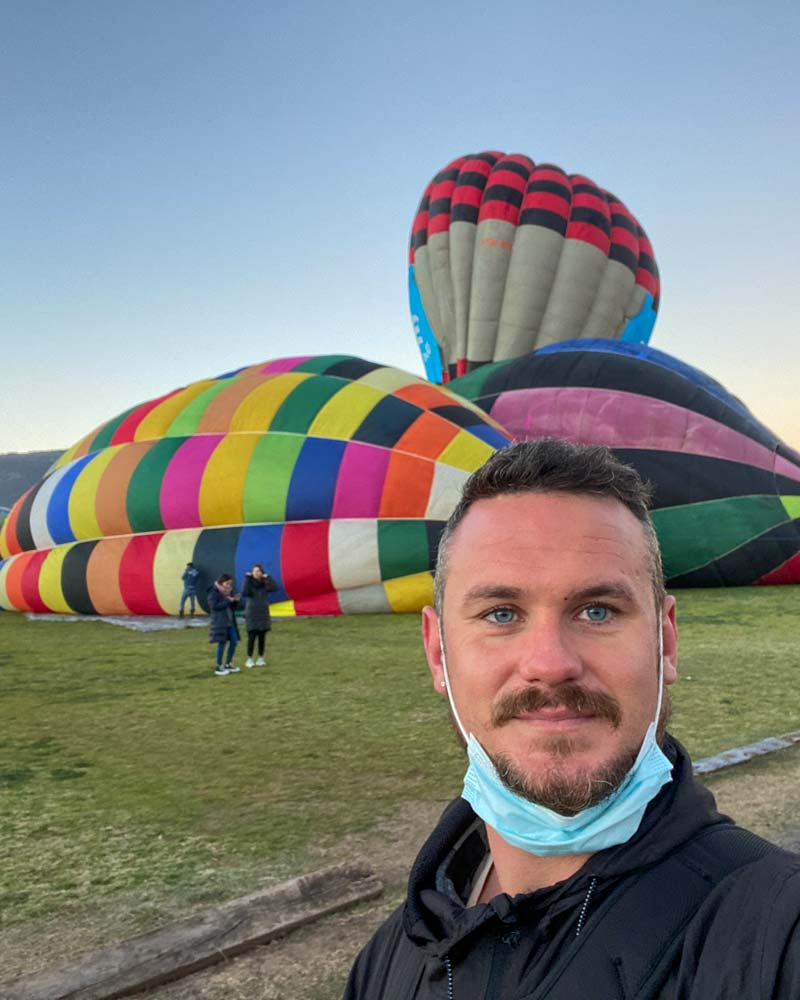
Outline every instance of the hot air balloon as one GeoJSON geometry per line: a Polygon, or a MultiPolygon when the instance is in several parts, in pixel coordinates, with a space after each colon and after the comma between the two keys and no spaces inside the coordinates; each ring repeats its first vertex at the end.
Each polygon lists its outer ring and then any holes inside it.
{"type": "Polygon", "coordinates": [[[206,379],[131,408],[95,430],[63,455],[54,468],[13,507],[0,532],[0,609],[25,611],[111,615],[164,615],[178,611],[183,566],[191,560],[209,583],[224,571],[240,580],[253,562],[262,562],[279,584],[276,611],[282,614],[328,614],[417,610],[430,600],[438,537],[465,478],[509,437],[476,406],[405,372],[348,356],[283,358],[206,379]]]}
{"type": "Polygon", "coordinates": [[[488,362],[518,357],[544,345],[576,338],[608,338],[645,343],[649,338],[659,305],[659,276],[651,245],[641,226],[621,201],[580,174],[568,174],[554,164],[536,164],[526,156],[490,151],[458,158],[441,170],[426,187],[412,227],[409,260],[409,289],[412,320],[428,378],[438,384],[488,362]]]}
{"type": "Polygon", "coordinates": [[[646,345],[604,340],[577,340],[547,347],[517,359],[488,365],[450,383],[449,388],[481,406],[517,440],[554,436],[580,443],[606,445],[654,485],[653,521],[660,540],[667,583],[673,587],[800,583],[800,454],[783,443],[717,382],[692,367],[646,345]]]}

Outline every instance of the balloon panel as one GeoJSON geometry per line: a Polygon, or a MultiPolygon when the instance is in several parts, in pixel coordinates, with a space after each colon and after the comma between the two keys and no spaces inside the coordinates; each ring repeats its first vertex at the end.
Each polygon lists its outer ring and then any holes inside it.
{"type": "Polygon", "coordinates": [[[536,164],[526,156],[489,151],[455,159],[436,175],[426,188],[412,226],[409,256],[409,292],[412,320],[428,378],[436,382],[459,376],[484,363],[521,356],[538,347],[578,337],[648,341],[659,306],[660,282],[652,247],[640,224],[620,200],[581,174],[568,174],[553,164],[536,164]]]}
{"type": "Polygon", "coordinates": [[[581,340],[547,347],[518,359],[487,365],[450,383],[450,388],[479,404],[519,440],[555,436],[581,443],[607,445],[654,486],[653,519],[660,540],[667,580],[674,587],[800,582],[800,455],[780,440],[722,386],[704,374],[652,348],[615,341],[581,340]]]}

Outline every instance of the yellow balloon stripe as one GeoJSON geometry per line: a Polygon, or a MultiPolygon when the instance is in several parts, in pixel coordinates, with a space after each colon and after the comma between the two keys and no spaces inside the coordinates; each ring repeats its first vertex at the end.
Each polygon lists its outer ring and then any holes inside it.
{"type": "Polygon", "coordinates": [[[15,610],[8,597],[5,584],[6,577],[11,563],[11,559],[7,559],[0,568],[0,608],[6,611],[11,611],[15,610]]]}
{"type": "Polygon", "coordinates": [[[370,386],[386,394],[391,393],[405,386],[424,381],[420,379],[416,379],[408,373],[394,368],[378,368],[367,373],[358,380],[357,385],[370,386]]]}
{"type": "Polygon", "coordinates": [[[462,429],[446,447],[438,457],[438,461],[470,472],[482,465],[493,453],[496,449],[462,429]]]}
{"type": "Polygon", "coordinates": [[[323,436],[347,441],[366,417],[383,397],[384,392],[360,382],[353,382],[341,389],[319,411],[309,427],[308,434],[312,436],[323,436]]]}
{"type": "Polygon", "coordinates": [[[268,378],[256,388],[239,404],[230,421],[229,433],[258,431],[263,432],[269,429],[277,412],[290,393],[302,382],[312,377],[312,374],[291,372],[268,378]]]}
{"type": "Polygon", "coordinates": [[[207,389],[214,384],[216,380],[210,379],[205,379],[182,389],[159,404],[144,417],[136,429],[134,436],[135,441],[155,439],[167,436],[174,421],[185,408],[207,389]]]}
{"type": "Polygon", "coordinates": [[[793,519],[800,518],[800,496],[782,496],[780,499],[789,517],[793,519]]]}
{"type": "Polygon", "coordinates": [[[203,526],[234,524],[242,523],[244,517],[243,511],[244,483],[253,452],[260,438],[259,434],[253,433],[245,434],[227,434],[212,454],[203,473],[198,499],[200,521],[203,526]]]}
{"type": "Polygon", "coordinates": [[[280,602],[276,602],[270,606],[271,614],[275,617],[292,617],[296,616],[295,603],[291,600],[287,600],[280,602]]]}
{"type": "Polygon", "coordinates": [[[104,534],[98,522],[95,502],[100,482],[109,464],[124,445],[116,445],[98,453],[83,469],[73,485],[68,502],[68,514],[71,528],[77,540],[98,538],[104,534]]]}
{"type": "Polygon", "coordinates": [[[420,611],[426,605],[433,604],[433,575],[426,571],[419,573],[384,581],[384,588],[392,611],[396,613],[412,613],[420,611]]]}
{"type": "Polygon", "coordinates": [[[62,454],[55,464],[55,468],[60,468],[68,464],[80,453],[84,455],[85,451],[81,451],[87,440],[93,438],[96,434],[98,430],[94,430],[91,434],[84,437],[77,443],[62,454]]]}
{"type": "Polygon", "coordinates": [[[74,542],[54,547],[46,557],[40,569],[38,583],[39,593],[42,600],[54,613],[73,614],[74,610],[66,601],[62,587],[62,567],[67,554],[74,546],[74,542]]]}
{"type": "Polygon", "coordinates": [[[153,582],[157,600],[167,614],[177,614],[179,610],[180,600],[183,589],[182,574],[188,562],[192,560],[194,551],[201,529],[187,529],[167,532],[159,542],[153,562],[153,582]]]}

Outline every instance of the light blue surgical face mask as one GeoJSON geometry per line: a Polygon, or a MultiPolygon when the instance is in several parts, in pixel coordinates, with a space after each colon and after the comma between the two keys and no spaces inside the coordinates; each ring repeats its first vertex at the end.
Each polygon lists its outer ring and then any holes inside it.
{"type": "Polygon", "coordinates": [[[661,709],[663,689],[663,635],[659,627],[658,692],[655,716],[648,728],[635,762],[619,787],[601,802],[572,816],[565,816],[530,801],[510,790],[503,782],[488,755],[473,734],[466,734],[453,700],[440,621],[439,632],[446,691],[455,720],[467,744],[469,763],[462,794],[476,813],[508,843],[539,856],[591,853],[627,842],[637,830],[647,807],[663,786],[672,780],[672,765],[656,742],[656,731],[661,709]]]}

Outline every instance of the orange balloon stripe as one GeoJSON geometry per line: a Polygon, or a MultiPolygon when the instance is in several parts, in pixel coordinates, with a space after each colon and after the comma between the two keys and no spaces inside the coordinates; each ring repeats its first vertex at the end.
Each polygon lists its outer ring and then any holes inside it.
{"type": "Polygon", "coordinates": [[[28,612],[33,610],[25,599],[23,592],[23,576],[29,562],[37,554],[33,552],[26,552],[17,556],[12,562],[8,569],[6,577],[6,591],[9,602],[19,611],[28,612]]]}
{"type": "Polygon", "coordinates": [[[101,615],[126,615],[132,613],[123,598],[119,582],[119,571],[122,557],[129,542],[129,537],[117,537],[100,540],[89,557],[86,573],[86,583],[91,603],[101,615]]]}
{"type": "Polygon", "coordinates": [[[458,435],[460,428],[444,418],[430,412],[424,412],[401,437],[394,446],[396,450],[415,453],[426,458],[437,459],[451,441],[458,435]]]}
{"type": "Polygon", "coordinates": [[[424,517],[428,503],[434,472],[434,462],[402,452],[392,452],[385,481],[379,516],[383,518],[392,517],[407,518],[424,517]]]}
{"type": "Polygon", "coordinates": [[[135,470],[146,454],[155,445],[153,441],[131,442],[122,447],[119,452],[111,461],[102,476],[98,484],[95,501],[96,517],[103,536],[126,535],[131,533],[131,527],[127,513],[127,495],[130,482],[135,470]]]}

